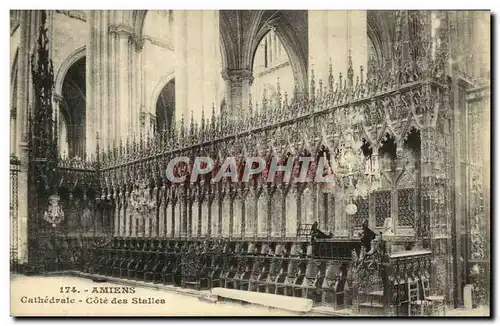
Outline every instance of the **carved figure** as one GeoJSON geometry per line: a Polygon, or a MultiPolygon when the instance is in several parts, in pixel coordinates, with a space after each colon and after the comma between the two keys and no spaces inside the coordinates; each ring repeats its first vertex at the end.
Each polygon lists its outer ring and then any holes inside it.
{"type": "Polygon", "coordinates": [[[133,190],[130,197],[130,203],[134,211],[133,212],[135,218],[146,218],[150,217],[150,213],[156,206],[156,199],[151,196],[149,188],[147,186],[145,181],[138,182],[138,188],[133,190]]]}
{"type": "Polygon", "coordinates": [[[44,213],[43,219],[49,223],[51,223],[54,228],[60,223],[64,220],[64,213],[62,209],[59,205],[60,197],[57,195],[53,195],[49,197],[49,205],[48,209],[44,213]]]}

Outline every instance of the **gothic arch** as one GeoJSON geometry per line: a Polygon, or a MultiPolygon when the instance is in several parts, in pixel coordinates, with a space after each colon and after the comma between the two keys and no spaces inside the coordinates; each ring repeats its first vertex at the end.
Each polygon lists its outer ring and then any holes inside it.
{"type": "Polygon", "coordinates": [[[226,15],[221,13],[219,16],[219,23],[220,45],[220,49],[222,65],[222,69],[239,69],[237,51],[235,47],[234,39],[231,33],[230,23],[227,18],[226,15]]]}
{"type": "Polygon", "coordinates": [[[67,57],[63,62],[57,72],[55,80],[55,88],[56,94],[62,94],[62,89],[64,80],[67,73],[69,69],[73,64],[86,55],[86,47],[82,46],[67,57]]]}
{"type": "Polygon", "coordinates": [[[142,39],[143,33],[143,29],[145,20],[148,10],[134,10],[133,17],[133,24],[134,34],[140,39],[142,39]]]}
{"type": "Polygon", "coordinates": [[[151,109],[154,109],[158,100],[160,94],[164,87],[171,81],[175,78],[175,75],[173,71],[172,71],[160,79],[160,80],[155,87],[152,94],[151,99],[150,105],[151,109]]]}
{"type": "MultiPolygon", "coordinates": [[[[234,10],[221,10],[219,15],[220,27],[221,51],[223,70],[236,70],[241,69],[252,70],[255,53],[262,38],[273,28],[278,36],[289,58],[297,85],[302,89],[306,88],[307,84],[307,37],[299,37],[295,25],[295,17],[293,27],[289,22],[288,16],[293,15],[288,12],[277,10],[246,10],[242,11],[234,10]]],[[[304,23],[307,29],[307,18],[304,23]]]]}
{"type": "Polygon", "coordinates": [[[391,26],[395,26],[391,19],[392,17],[390,12],[378,11],[367,11],[367,33],[375,48],[375,50],[380,61],[381,64],[389,61],[392,57],[392,50],[391,46],[393,43],[393,33],[391,26]]]}
{"type": "MultiPolygon", "coordinates": [[[[19,48],[17,48],[15,53],[14,58],[12,62],[11,71],[10,81],[11,89],[11,95],[14,89],[17,85],[15,85],[17,78],[18,64],[18,60],[19,48]]],[[[15,101],[16,99],[13,97],[11,97],[11,101],[15,101]]]]}
{"type": "Polygon", "coordinates": [[[77,155],[81,157],[85,154],[85,146],[86,132],[85,133],[86,120],[86,57],[82,56],[67,68],[62,78],[60,90],[60,94],[61,98],[59,103],[60,121],[65,123],[67,135],[66,150],[66,155],[73,156],[77,155]]]}
{"type": "Polygon", "coordinates": [[[156,126],[155,130],[158,132],[162,132],[171,128],[172,122],[175,118],[175,81],[174,74],[172,73],[164,77],[155,89],[152,106],[155,114],[156,126]]]}
{"type": "MultiPolygon", "coordinates": [[[[146,20],[148,13],[151,10],[135,10],[133,14],[132,15],[132,26],[134,35],[138,40],[142,40],[146,35],[144,33],[144,29],[146,24],[146,20]]],[[[166,10],[164,11],[169,11],[173,16],[173,11],[171,10],[166,10]]]]}
{"type": "Polygon", "coordinates": [[[245,66],[252,68],[256,51],[261,40],[273,27],[276,34],[279,38],[289,58],[295,81],[300,89],[305,89],[308,83],[307,78],[307,57],[301,44],[294,32],[294,28],[290,25],[284,15],[279,11],[275,11],[267,19],[263,16],[255,17],[254,23],[252,27],[254,36],[249,39],[249,45],[244,55],[245,66]]]}
{"type": "Polygon", "coordinates": [[[10,130],[10,149],[12,152],[15,151],[16,144],[17,140],[16,141],[17,127],[16,121],[17,111],[17,95],[18,87],[17,89],[18,63],[18,55],[19,49],[16,49],[13,62],[11,67],[10,86],[10,130]]]}

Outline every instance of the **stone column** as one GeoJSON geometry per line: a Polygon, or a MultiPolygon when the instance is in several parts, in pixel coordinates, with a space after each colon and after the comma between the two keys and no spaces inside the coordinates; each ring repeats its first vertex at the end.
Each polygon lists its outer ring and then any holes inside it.
{"type": "Polygon", "coordinates": [[[87,11],[89,33],[89,37],[86,49],[86,103],[85,128],[86,150],[86,155],[88,156],[95,151],[96,138],[95,135],[96,128],[95,123],[95,115],[94,90],[95,84],[94,77],[94,64],[96,35],[95,16],[95,11],[91,11],[87,11]]]}
{"type": "Polygon", "coordinates": [[[477,75],[483,78],[489,79],[490,73],[490,58],[491,54],[490,49],[491,49],[490,44],[491,20],[491,16],[489,11],[475,11],[474,14],[474,45],[478,52],[477,59],[474,60],[475,71],[477,75]]]}
{"type": "MultiPolygon", "coordinates": [[[[449,150],[454,146],[450,143],[449,122],[445,115],[433,111],[435,102],[429,99],[434,98],[439,98],[439,94],[433,94],[429,96],[426,108],[424,112],[424,122],[421,134],[421,185],[422,189],[421,198],[422,239],[424,248],[429,248],[433,252],[431,280],[432,286],[444,293],[449,303],[453,303],[453,288],[451,284],[453,277],[451,240],[450,215],[451,192],[449,186],[450,170],[447,162],[450,158],[449,150]],[[434,120],[434,114],[438,114],[438,119],[434,120]]],[[[440,104],[441,110],[448,110],[446,104],[440,104]]]]}
{"type": "MultiPolygon", "coordinates": [[[[143,44],[142,40],[136,38],[131,40],[131,67],[130,71],[131,87],[131,128],[133,134],[138,134],[143,131],[141,119],[141,107],[143,103],[142,100],[141,93],[142,89],[141,80],[142,62],[143,44]]],[[[149,116],[145,116],[147,120],[143,121],[145,126],[149,126],[149,116]]]]}
{"type": "Polygon", "coordinates": [[[18,263],[23,264],[28,262],[28,195],[28,118],[28,109],[31,104],[30,99],[33,100],[32,91],[33,88],[30,82],[31,77],[30,60],[31,51],[37,39],[38,35],[37,31],[40,12],[34,11],[22,10],[20,13],[20,25],[19,23],[20,39],[18,56],[17,89],[17,97],[11,100],[16,102],[15,122],[17,126],[13,130],[15,133],[15,143],[11,150],[18,158],[21,162],[18,174],[18,208],[17,212],[18,230],[18,263]]]}
{"type": "MultiPolygon", "coordinates": [[[[137,72],[137,58],[138,58],[136,49],[134,48],[134,44],[132,39],[128,40],[131,42],[129,50],[130,60],[129,78],[129,82],[130,108],[130,134],[138,137],[140,129],[138,128],[141,124],[141,120],[139,115],[136,115],[136,111],[138,111],[137,104],[137,90],[136,83],[138,75],[137,72]]],[[[144,220],[141,222],[144,223],[144,220]]]]}
{"type": "MultiPolygon", "coordinates": [[[[134,86],[136,90],[135,106],[135,110],[136,128],[139,133],[143,131],[141,127],[140,118],[143,113],[141,112],[146,112],[144,107],[145,103],[143,100],[143,86],[144,82],[142,78],[142,74],[144,61],[143,59],[144,55],[143,40],[136,40],[135,48],[136,50],[135,54],[137,58],[136,61],[136,70],[135,81],[134,86]]],[[[148,115],[148,121],[146,121],[146,127],[150,129],[150,124],[149,122],[150,118],[148,115]]],[[[150,130],[148,129],[144,130],[144,136],[149,134],[145,132],[150,130]]]]}
{"type": "Polygon", "coordinates": [[[248,102],[252,81],[253,83],[253,78],[251,70],[245,69],[235,69],[233,70],[223,70],[222,76],[226,84],[226,100],[228,112],[226,113],[234,117],[240,116],[246,113],[248,109],[248,102]]]}
{"type": "Polygon", "coordinates": [[[128,30],[124,28],[117,29],[117,33],[119,40],[119,51],[118,60],[119,64],[118,79],[119,88],[118,109],[120,122],[120,138],[124,139],[128,136],[130,120],[129,119],[130,104],[129,99],[129,54],[130,34],[128,30]]]}
{"type": "Polygon", "coordinates": [[[110,105],[108,97],[109,91],[109,65],[110,57],[109,53],[110,47],[110,40],[108,31],[109,19],[109,11],[105,10],[101,12],[101,45],[101,74],[102,78],[101,89],[101,104],[100,108],[101,114],[101,130],[103,150],[107,150],[110,145],[111,137],[111,131],[110,127],[113,123],[110,123],[110,105]]]}
{"type": "MultiPolygon", "coordinates": [[[[118,41],[117,34],[113,32],[113,29],[109,28],[109,33],[110,52],[108,64],[109,74],[109,83],[110,87],[109,98],[109,113],[110,125],[109,123],[111,141],[119,141],[120,131],[119,106],[117,105],[117,101],[119,94],[117,86],[118,85],[117,80],[119,70],[118,67],[119,61],[117,61],[118,51],[118,41]]],[[[113,19],[116,14],[113,11],[110,13],[113,19]]]]}
{"type": "MultiPolygon", "coordinates": [[[[204,81],[203,90],[204,98],[203,105],[206,115],[211,109],[213,103],[217,109],[220,105],[219,92],[221,85],[219,85],[220,75],[219,35],[219,22],[218,11],[214,10],[202,11],[203,21],[201,28],[203,44],[203,58],[204,81]]],[[[198,111],[198,115],[202,114],[198,111]]]]}
{"type": "MultiPolygon", "coordinates": [[[[109,11],[88,11],[89,35],[89,40],[86,49],[86,55],[87,59],[86,66],[87,72],[86,85],[86,129],[85,134],[87,155],[94,154],[96,147],[96,142],[97,134],[99,134],[101,150],[106,150],[116,136],[115,127],[115,121],[118,120],[116,113],[117,109],[116,100],[116,79],[122,80],[117,76],[116,59],[122,65],[121,57],[117,58],[116,39],[116,34],[120,30],[126,32],[124,27],[109,26],[110,18],[112,13],[109,11]]],[[[123,108],[119,107],[120,112],[123,108]]]]}
{"type": "Polygon", "coordinates": [[[53,112],[55,117],[56,115],[58,121],[57,130],[58,134],[57,135],[57,140],[58,144],[57,148],[59,152],[60,153],[58,153],[60,157],[69,155],[69,148],[63,148],[62,145],[64,141],[67,141],[69,146],[69,138],[67,133],[66,135],[66,139],[62,139],[61,137],[62,133],[61,126],[61,119],[64,119],[61,114],[60,105],[63,99],[62,95],[58,93],[54,92],[53,95],[53,112]],[[65,153],[62,152],[62,149],[65,149],[65,153]]]}
{"type": "Polygon", "coordinates": [[[92,85],[92,89],[94,101],[93,107],[94,111],[94,118],[93,122],[95,127],[93,128],[97,135],[87,135],[94,139],[99,134],[99,145],[102,150],[104,150],[104,125],[102,117],[102,113],[103,109],[102,104],[103,99],[102,92],[102,78],[103,74],[102,59],[102,54],[103,50],[102,43],[102,36],[101,34],[102,30],[101,26],[102,20],[102,11],[95,11],[94,16],[95,17],[94,24],[94,41],[95,45],[94,49],[94,63],[93,67],[94,82],[92,85]]]}
{"type": "Polygon", "coordinates": [[[186,123],[188,123],[189,110],[188,105],[188,86],[187,63],[187,27],[186,10],[176,10],[174,13],[174,23],[175,27],[174,40],[175,55],[176,59],[175,72],[175,107],[176,107],[174,116],[175,120],[180,121],[181,117],[184,115],[186,123]]]}
{"type": "MultiPolygon", "coordinates": [[[[156,103],[152,104],[152,102],[149,106],[146,106],[147,101],[146,98],[146,72],[143,66],[146,61],[146,52],[144,48],[145,44],[141,41],[142,48],[141,53],[140,77],[139,85],[140,89],[141,103],[140,115],[149,113],[156,118],[156,103]]],[[[147,128],[149,135],[152,135],[154,126],[150,123],[147,128]]]]}
{"type": "Polygon", "coordinates": [[[187,72],[187,110],[184,115],[185,121],[190,121],[191,112],[199,111],[199,117],[201,117],[201,107],[203,106],[205,93],[204,90],[204,62],[202,29],[203,25],[203,13],[199,10],[187,11],[186,16],[187,31],[186,32],[187,37],[186,44],[187,48],[186,57],[187,62],[186,66],[187,72]]]}
{"type": "MultiPolygon", "coordinates": [[[[17,120],[16,122],[17,116],[17,111],[15,106],[11,104],[10,115],[10,151],[11,153],[15,153],[17,145],[17,120]]],[[[13,102],[16,99],[12,99],[13,102]]]]}

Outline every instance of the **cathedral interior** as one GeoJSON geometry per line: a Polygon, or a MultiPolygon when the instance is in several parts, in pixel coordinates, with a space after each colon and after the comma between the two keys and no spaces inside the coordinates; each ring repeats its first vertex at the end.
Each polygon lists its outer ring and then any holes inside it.
{"type": "MultiPolygon", "coordinates": [[[[407,11],[227,10],[197,11],[175,10],[10,10],[10,121],[11,271],[32,275],[59,272],[125,279],[197,289],[220,288],[310,299],[314,305],[372,315],[441,315],[470,301],[463,288],[472,284],[474,305],[490,305],[490,13],[486,11],[407,11]],[[335,186],[312,182],[291,183],[279,178],[270,183],[261,174],[237,183],[225,178],[214,183],[209,176],[174,184],[165,177],[168,162],[178,156],[212,158],[219,169],[224,157],[236,157],[238,169],[244,169],[246,157],[276,158],[283,164],[296,164],[297,157],[326,158],[335,176],[335,186]],[[361,242],[367,226],[377,236],[369,248],[361,242]]],[[[188,164],[175,171],[186,173],[188,164]]]]}

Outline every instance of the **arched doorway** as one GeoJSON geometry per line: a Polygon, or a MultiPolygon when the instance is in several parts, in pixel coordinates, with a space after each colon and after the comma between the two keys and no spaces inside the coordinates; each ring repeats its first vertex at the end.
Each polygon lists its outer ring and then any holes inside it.
{"type": "Polygon", "coordinates": [[[62,100],[59,106],[59,151],[61,156],[65,156],[72,157],[76,156],[81,157],[85,156],[86,122],[86,58],[82,57],[72,64],[64,77],[62,88],[62,100]]]}
{"type": "Polygon", "coordinates": [[[175,80],[173,79],[166,84],[160,93],[157,100],[156,105],[156,132],[162,132],[170,129],[174,118],[175,110],[175,80]]]}

